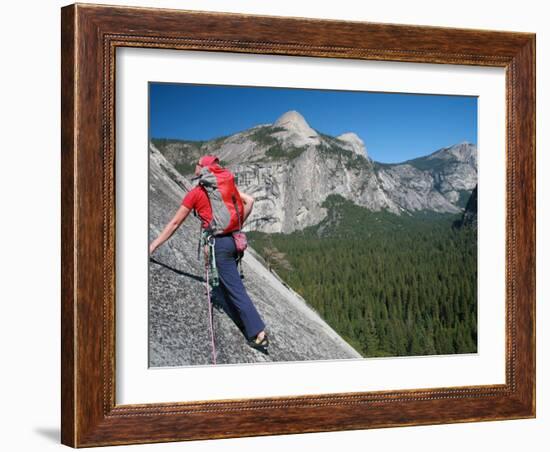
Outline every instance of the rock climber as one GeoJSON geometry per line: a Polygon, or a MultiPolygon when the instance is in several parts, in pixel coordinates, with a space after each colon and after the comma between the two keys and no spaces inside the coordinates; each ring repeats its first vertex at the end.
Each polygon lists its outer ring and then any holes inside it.
{"type": "MultiPolygon", "coordinates": [[[[226,298],[236,310],[241,320],[250,346],[266,353],[269,342],[264,323],[245,288],[238,270],[237,262],[240,257],[231,231],[214,235],[214,251],[220,286],[226,298]]],[[[212,209],[215,205],[209,196],[204,184],[199,183],[185,195],[178,210],[159,235],[150,245],[149,250],[150,254],[169,239],[187,218],[190,212],[194,210],[201,222],[203,231],[210,230],[214,217],[212,209]]],[[[233,182],[233,175],[225,168],[220,167],[218,156],[207,155],[200,158],[194,170],[196,178],[200,180],[201,174],[208,173],[207,169],[213,173],[227,175],[231,178],[231,185],[224,189],[224,200],[229,192],[234,200],[241,200],[242,212],[239,213],[238,203],[234,203],[235,209],[222,205],[223,210],[231,210],[233,215],[240,214],[238,226],[239,230],[252,211],[254,200],[252,196],[239,191],[233,182]]]]}

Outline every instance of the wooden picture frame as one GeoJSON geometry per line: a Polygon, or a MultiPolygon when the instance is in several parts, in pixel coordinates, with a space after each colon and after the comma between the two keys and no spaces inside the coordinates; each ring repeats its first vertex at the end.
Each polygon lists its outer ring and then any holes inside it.
{"type": "Polygon", "coordinates": [[[526,418],[535,417],[535,34],[266,16],[75,4],[62,8],[61,36],[62,40],[62,251],[61,436],[63,444],[79,447],[342,430],[411,425],[526,418]],[[418,389],[250,399],[132,405],[115,404],[115,238],[115,50],[119,47],[137,47],[338,58],[503,67],[506,71],[506,380],[502,385],[418,389]]]}

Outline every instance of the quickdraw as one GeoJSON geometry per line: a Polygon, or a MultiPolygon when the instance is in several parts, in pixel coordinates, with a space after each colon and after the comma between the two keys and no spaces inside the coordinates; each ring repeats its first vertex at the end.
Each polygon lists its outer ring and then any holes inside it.
{"type": "Polygon", "coordinates": [[[199,242],[198,255],[199,260],[200,258],[200,251],[202,247],[204,255],[204,259],[206,268],[210,270],[210,284],[211,288],[219,287],[219,276],[216,262],[215,253],[215,237],[211,235],[209,231],[201,229],[201,234],[199,242]]]}

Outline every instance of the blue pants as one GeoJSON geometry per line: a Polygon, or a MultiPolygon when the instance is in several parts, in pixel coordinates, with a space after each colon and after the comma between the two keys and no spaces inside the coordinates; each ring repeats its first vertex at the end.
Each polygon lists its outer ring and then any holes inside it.
{"type": "Polygon", "coordinates": [[[236,310],[243,324],[247,338],[252,339],[266,327],[245,289],[237,267],[237,253],[233,238],[230,234],[229,236],[215,237],[215,254],[221,288],[226,298],[236,310]]]}

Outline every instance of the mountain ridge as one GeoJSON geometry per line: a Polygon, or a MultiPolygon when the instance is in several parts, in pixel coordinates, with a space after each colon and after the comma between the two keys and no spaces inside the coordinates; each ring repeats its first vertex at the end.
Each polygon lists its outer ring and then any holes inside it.
{"type": "Polygon", "coordinates": [[[268,232],[292,232],[321,222],[328,214],[321,204],[330,194],[336,194],[372,211],[386,210],[397,215],[422,210],[432,210],[438,212],[461,213],[477,181],[477,147],[471,143],[463,142],[437,150],[425,156],[399,163],[385,164],[372,160],[363,141],[352,131],[334,137],[312,129],[301,114],[292,110],[282,115],[272,124],[263,124],[229,136],[203,142],[164,140],[152,139],[162,153],[182,174],[191,173],[195,163],[201,155],[215,153],[223,164],[233,171],[240,189],[254,196],[257,202],[248,223],[247,229],[268,232]]]}

